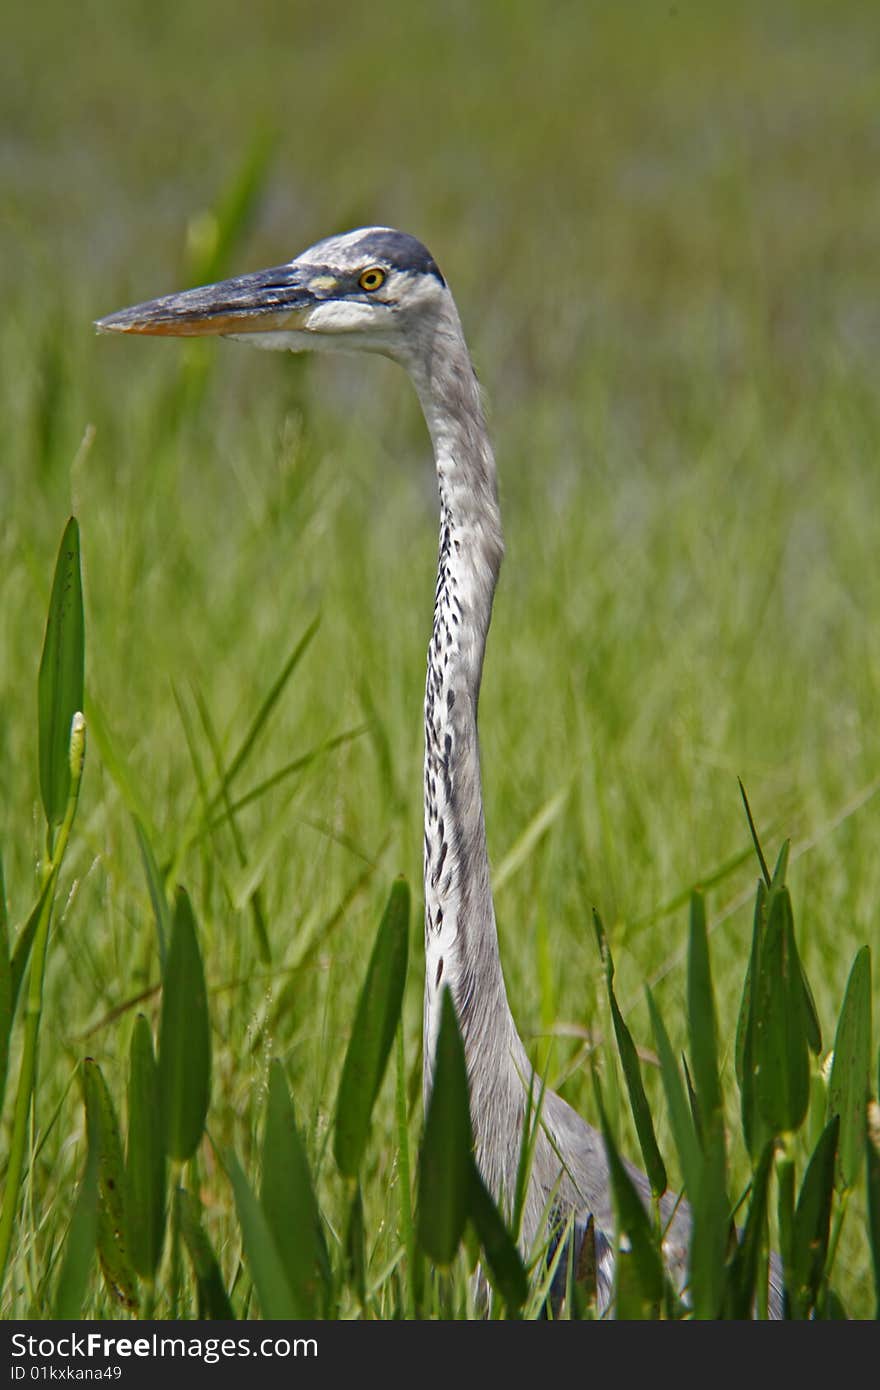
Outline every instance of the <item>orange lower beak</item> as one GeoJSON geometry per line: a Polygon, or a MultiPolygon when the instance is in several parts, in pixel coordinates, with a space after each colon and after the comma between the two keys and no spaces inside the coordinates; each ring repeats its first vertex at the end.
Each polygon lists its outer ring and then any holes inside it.
{"type": "Polygon", "coordinates": [[[304,328],[309,312],[318,301],[304,282],[302,274],[292,263],[153,300],[124,309],[98,320],[95,325],[99,332],[128,333],[157,336],[198,336],[298,330],[304,328]]]}

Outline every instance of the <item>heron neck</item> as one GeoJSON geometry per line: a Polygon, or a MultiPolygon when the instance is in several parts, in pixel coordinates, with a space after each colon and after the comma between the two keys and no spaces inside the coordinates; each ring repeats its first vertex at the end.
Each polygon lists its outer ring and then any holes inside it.
{"type": "Polygon", "coordinates": [[[486,639],[503,548],[495,465],[475,376],[460,330],[448,334],[421,373],[413,373],[434,447],[440,502],[439,558],[432,633],[428,650],[425,704],[424,869],[426,950],[424,1079],[426,1099],[431,1087],[442,990],[446,985],[453,991],[471,1080],[475,1129],[488,1110],[472,1092],[476,1069],[500,1080],[522,1069],[524,1053],[510,1013],[500,963],[483,816],[477,714],[486,639]],[[487,1053],[497,1049],[496,1063],[487,1053]]]}

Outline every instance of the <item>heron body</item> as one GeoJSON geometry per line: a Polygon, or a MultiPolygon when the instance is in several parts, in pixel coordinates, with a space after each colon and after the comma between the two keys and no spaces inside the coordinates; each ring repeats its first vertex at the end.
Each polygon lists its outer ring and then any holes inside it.
{"type": "MultiPolygon", "coordinates": [[[[424,831],[425,948],[424,1089],[430,1095],[443,989],[450,989],[457,1012],[467,1061],[476,1160],[489,1189],[508,1212],[513,1198],[527,1115],[540,1090],[509,1007],[500,959],[484,825],[477,718],[483,660],[503,548],[494,459],[477,382],[453,297],[430,252],[415,238],[389,228],[372,227],[323,240],[283,266],[151,301],[99,320],[102,331],[173,336],[217,334],[290,351],[372,351],[391,357],[407,369],[417,392],[433,445],[440,504],[439,560],[425,694],[424,831]]],[[[526,1253],[572,1215],[582,1224],[591,1216],[596,1240],[600,1303],[607,1304],[611,1283],[613,1216],[607,1159],[601,1135],[555,1093],[543,1091],[520,1239],[526,1253]]],[[[680,1286],[686,1278],[690,1210],[667,1196],[664,1200],[666,1262],[680,1286]]],[[[647,1204],[651,1190],[642,1172],[628,1164],[630,1175],[647,1204]]]]}

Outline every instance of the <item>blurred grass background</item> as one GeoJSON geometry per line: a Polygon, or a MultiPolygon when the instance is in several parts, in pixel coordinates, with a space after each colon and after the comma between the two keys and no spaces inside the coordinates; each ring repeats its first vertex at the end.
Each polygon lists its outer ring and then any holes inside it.
{"type": "MultiPolygon", "coordinates": [[[[370,730],[256,803],[243,819],[248,869],[225,833],[183,854],[176,868],[200,911],[216,1037],[212,1134],[247,1151],[262,1108],[268,1055],[282,1056],[320,1165],[329,1107],[376,921],[394,872],[420,884],[422,691],[436,552],[436,498],[427,437],[409,383],[385,361],[299,360],[240,347],[96,340],[94,317],[190,283],[203,265],[226,274],[278,263],[325,234],[377,221],[425,239],[452,284],[490,407],[508,539],[480,707],[489,849],[498,867],[554,796],[563,808],[499,886],[497,905],[508,991],[523,1034],[568,1098],[595,1121],[581,1033],[604,1028],[590,907],[597,904],[612,935],[620,998],[647,1043],[642,981],[663,976],[659,997],[670,1023],[680,1014],[685,911],[663,908],[728,865],[709,896],[723,1038],[731,1040],[750,931],[755,869],[735,778],[743,777],[768,853],[793,836],[792,887],[801,951],[828,1032],[856,949],[876,937],[880,654],[878,307],[880,17],[869,3],[504,3],[327,7],[317,3],[85,3],[75,11],[50,0],[7,13],[0,62],[0,516],[0,836],[12,922],[29,912],[39,852],[35,679],[57,541],[70,509],[82,525],[87,614],[87,691],[108,727],[164,862],[175,860],[198,789],[179,712],[202,695],[230,753],[296,640],[317,613],[322,625],[261,742],[249,785],[332,735],[369,721],[370,730]],[[256,196],[227,246],[221,210],[250,172],[256,196]],[[260,963],[246,892],[259,882],[274,962],[260,963]],[[321,946],[294,970],[307,939],[321,946]]],[[[134,1009],[100,1020],[159,979],[149,901],[126,803],[93,737],[49,969],[37,1121],[44,1133],[6,1315],[39,1308],[40,1271],[63,1233],[83,1151],[74,1065],[88,1051],[120,1086],[134,1009]]],[[[393,1221],[394,1148],[378,1139],[369,1209],[375,1233],[393,1221]]],[[[234,1268],[228,1191],[206,1158],[203,1194],[223,1258],[234,1268]]],[[[420,922],[415,914],[406,1052],[416,1072],[421,1023],[420,922]]],[[[841,1255],[847,1304],[857,1313],[864,1252],[853,1230],[841,1255]]]]}

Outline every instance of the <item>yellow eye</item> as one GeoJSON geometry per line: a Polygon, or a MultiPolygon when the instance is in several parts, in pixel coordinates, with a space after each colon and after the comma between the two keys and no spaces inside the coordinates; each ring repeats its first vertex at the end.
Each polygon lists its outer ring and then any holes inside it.
{"type": "Polygon", "coordinates": [[[365,291],[370,292],[375,291],[381,287],[385,281],[386,277],[386,273],[381,267],[372,267],[363,271],[359,278],[359,287],[365,291]]]}

